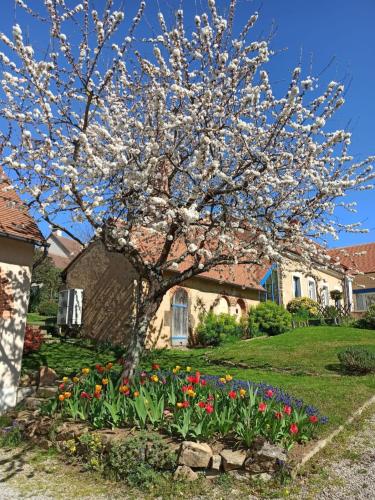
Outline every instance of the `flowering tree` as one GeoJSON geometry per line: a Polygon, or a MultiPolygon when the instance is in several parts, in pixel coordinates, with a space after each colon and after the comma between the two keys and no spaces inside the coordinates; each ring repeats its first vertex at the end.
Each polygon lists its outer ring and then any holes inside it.
{"type": "Polygon", "coordinates": [[[228,11],[225,17],[219,14],[214,0],[208,0],[207,12],[195,17],[193,31],[187,31],[182,10],[177,10],[173,26],[169,27],[162,13],[158,13],[159,34],[142,41],[135,41],[136,28],[142,21],[146,3],[142,1],[125,37],[121,34],[125,13],[115,9],[115,0],[106,0],[103,13],[92,9],[90,0],[74,6],[67,0],[45,0],[40,12],[33,12],[23,0],[16,0],[17,4],[42,23],[48,23],[51,43],[40,55],[25,41],[19,24],[14,26],[12,38],[0,33],[3,50],[0,54],[3,71],[0,116],[9,124],[2,137],[3,162],[31,203],[50,224],[76,239],[79,222],[89,224],[108,250],[126,255],[138,273],[134,327],[129,350],[127,372],[132,373],[142,352],[148,326],[167,290],[193,276],[219,266],[242,264],[244,269],[265,259],[281,262],[287,248],[297,248],[306,264],[316,258],[317,247],[307,242],[311,238],[321,239],[342,229],[355,230],[356,226],[344,227],[334,219],[336,205],[354,208],[341,200],[348,190],[366,188],[373,176],[368,159],[356,164],[347,152],[351,135],[343,130],[327,131],[326,123],[344,102],[342,84],[333,82],[318,96],[314,77],[303,78],[299,67],[294,70],[284,96],[275,96],[266,68],[272,53],[267,40],[255,41],[251,33],[258,16],[252,15],[238,35],[233,28],[237,0],[228,0],[228,11]]]}

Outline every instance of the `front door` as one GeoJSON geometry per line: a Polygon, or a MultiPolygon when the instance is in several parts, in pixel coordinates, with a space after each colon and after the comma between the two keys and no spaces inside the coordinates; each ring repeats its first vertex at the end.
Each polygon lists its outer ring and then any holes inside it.
{"type": "Polygon", "coordinates": [[[175,293],[173,297],[172,304],[172,335],[171,339],[172,343],[172,346],[186,346],[188,343],[188,296],[186,291],[182,289],[178,289],[175,293]]]}

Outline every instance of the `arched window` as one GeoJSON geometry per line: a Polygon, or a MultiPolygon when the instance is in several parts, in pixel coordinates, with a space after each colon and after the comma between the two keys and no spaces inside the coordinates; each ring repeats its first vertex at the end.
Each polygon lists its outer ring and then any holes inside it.
{"type": "Polygon", "coordinates": [[[188,294],[182,287],[176,290],[173,296],[172,303],[172,337],[171,335],[172,346],[183,346],[187,345],[188,341],[188,294]]]}
{"type": "Polygon", "coordinates": [[[229,308],[230,306],[229,301],[226,296],[221,296],[215,301],[215,305],[213,311],[216,314],[227,313],[225,314],[229,313],[229,308]]]}
{"type": "Polygon", "coordinates": [[[235,307],[235,314],[238,320],[239,320],[246,315],[246,305],[243,299],[238,299],[236,304],[235,307]]]}

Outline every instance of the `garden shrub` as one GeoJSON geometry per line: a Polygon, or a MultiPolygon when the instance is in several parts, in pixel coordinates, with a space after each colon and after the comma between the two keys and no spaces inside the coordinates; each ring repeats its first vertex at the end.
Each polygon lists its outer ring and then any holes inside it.
{"type": "Polygon", "coordinates": [[[342,301],[343,296],[343,292],[339,290],[332,290],[330,293],[330,295],[331,299],[335,301],[335,303],[338,303],[341,299],[342,301]]]}
{"type": "Polygon", "coordinates": [[[325,307],[323,313],[324,319],[329,321],[332,322],[333,322],[338,319],[339,316],[339,312],[335,306],[331,305],[325,307]]]}
{"type": "Polygon", "coordinates": [[[206,346],[218,346],[223,340],[237,339],[242,337],[244,333],[243,329],[237,321],[235,316],[223,313],[218,315],[212,312],[209,312],[201,317],[201,320],[197,328],[197,340],[199,344],[206,346]]]}
{"type": "Polygon", "coordinates": [[[24,343],[23,350],[24,355],[34,352],[39,351],[43,342],[43,337],[41,333],[40,328],[33,327],[27,324],[25,331],[24,343]]]}
{"type": "Polygon", "coordinates": [[[276,335],[284,333],[291,328],[291,321],[292,317],[290,313],[281,306],[271,301],[267,301],[261,303],[254,308],[251,308],[249,314],[249,322],[253,322],[258,325],[259,330],[269,335],[276,335]]]}
{"type": "Polygon", "coordinates": [[[361,327],[359,328],[375,329],[375,304],[373,304],[369,306],[368,310],[364,316],[364,317],[360,319],[356,322],[356,326],[361,327]]]}
{"type": "Polygon", "coordinates": [[[156,481],[158,473],[167,471],[171,471],[175,469],[176,459],[176,455],[159,435],[155,433],[147,433],[113,444],[108,455],[106,470],[106,474],[119,481],[125,481],[131,486],[149,486],[156,481]]]}
{"type": "Polygon", "coordinates": [[[363,374],[375,372],[375,353],[369,351],[363,348],[355,347],[349,347],[343,351],[338,353],[338,357],[341,365],[344,370],[348,372],[355,373],[359,373],[363,374]]]}
{"type": "Polygon", "coordinates": [[[307,314],[307,317],[311,317],[319,315],[319,308],[318,303],[314,300],[308,297],[299,297],[291,300],[287,305],[287,309],[290,313],[295,314],[301,314],[302,316],[307,314]]]}
{"type": "Polygon", "coordinates": [[[53,317],[57,316],[58,309],[58,305],[56,302],[52,301],[44,301],[40,303],[38,307],[38,311],[40,315],[45,316],[53,317]]]}

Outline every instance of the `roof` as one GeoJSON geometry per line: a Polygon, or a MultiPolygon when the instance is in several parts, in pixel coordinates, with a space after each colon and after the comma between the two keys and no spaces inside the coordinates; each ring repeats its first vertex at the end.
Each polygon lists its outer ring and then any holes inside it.
{"type": "Polygon", "coordinates": [[[50,249],[48,254],[54,263],[57,268],[61,269],[65,269],[75,257],[79,254],[82,249],[82,245],[78,242],[70,238],[65,237],[55,231],[56,232],[51,233],[47,240],[53,239],[63,250],[67,254],[64,256],[53,253],[53,250],[50,249]]]}
{"type": "Polygon", "coordinates": [[[82,249],[82,245],[78,242],[70,238],[69,238],[62,236],[56,232],[52,233],[49,238],[52,237],[62,246],[63,246],[67,253],[74,256],[78,254],[81,250],[82,249]]]}
{"type": "Polygon", "coordinates": [[[64,270],[70,263],[73,259],[74,257],[71,258],[49,253],[48,255],[51,259],[55,266],[56,267],[59,269],[64,270]]]}
{"type": "Polygon", "coordinates": [[[353,273],[371,273],[375,272],[375,242],[367,243],[344,247],[335,248],[328,251],[332,258],[338,260],[350,269],[353,273]]]}
{"type": "MultiPolygon", "coordinates": [[[[261,279],[265,276],[271,265],[265,261],[262,265],[256,264],[244,264],[218,265],[205,272],[202,272],[192,277],[197,278],[213,280],[217,282],[254,290],[265,291],[264,287],[260,283],[261,279]]],[[[145,259],[155,263],[160,254],[162,242],[159,235],[155,233],[151,233],[146,229],[139,232],[138,249],[145,259]]],[[[169,257],[169,259],[175,259],[180,256],[187,250],[184,241],[179,240],[173,244],[169,257]]],[[[181,272],[189,268],[193,263],[193,258],[188,255],[180,265],[176,271],[171,268],[168,269],[169,272],[181,272]]],[[[78,260],[88,247],[86,247],[70,261],[63,271],[66,273],[72,263],[78,260]]],[[[55,256],[50,255],[52,259],[55,256]]]]}
{"type": "Polygon", "coordinates": [[[26,241],[31,243],[40,244],[44,243],[45,239],[40,231],[36,222],[29,212],[27,207],[13,188],[9,179],[5,174],[0,165],[0,233],[9,237],[26,241]]]}

